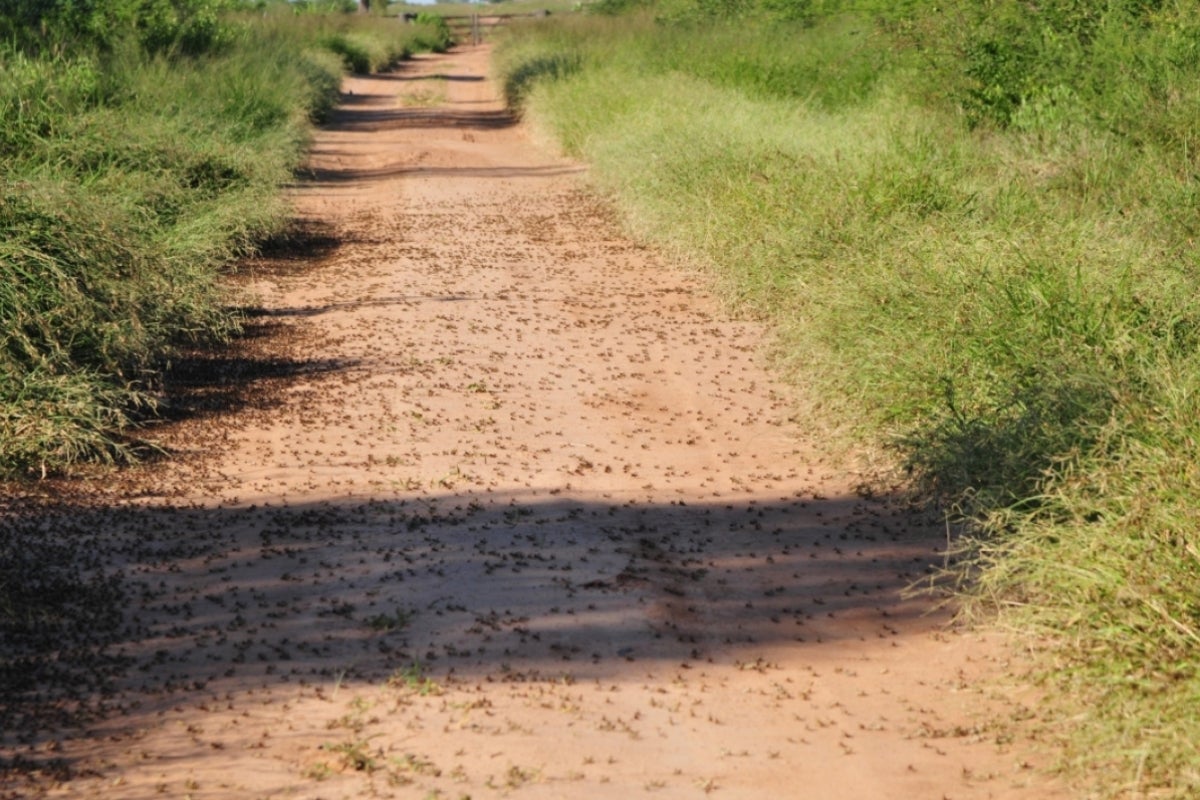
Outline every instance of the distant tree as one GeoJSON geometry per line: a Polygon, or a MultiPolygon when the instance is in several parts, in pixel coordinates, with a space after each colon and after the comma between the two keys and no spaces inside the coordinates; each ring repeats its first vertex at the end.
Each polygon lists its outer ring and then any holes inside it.
{"type": "Polygon", "coordinates": [[[365,13],[370,11],[371,4],[371,0],[358,0],[358,8],[360,13],[365,13]]]}

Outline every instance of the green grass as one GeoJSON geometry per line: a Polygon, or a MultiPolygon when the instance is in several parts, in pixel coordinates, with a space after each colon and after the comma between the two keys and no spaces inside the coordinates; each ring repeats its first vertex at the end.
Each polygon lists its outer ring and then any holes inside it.
{"type": "Polygon", "coordinates": [[[443,687],[428,676],[426,666],[416,660],[407,666],[399,668],[388,678],[387,685],[392,688],[401,689],[420,696],[439,695],[443,692],[443,687]]]}
{"type": "Polygon", "coordinates": [[[1152,791],[1185,798],[1200,790],[1199,717],[1200,665],[1200,436],[1200,307],[1195,113],[1200,110],[1200,16],[1182,6],[1099,15],[1065,1],[1048,4],[1039,29],[1016,4],[1000,3],[988,15],[965,3],[934,11],[922,2],[890,15],[825,4],[827,13],[788,22],[755,9],[715,13],[707,6],[670,3],[625,16],[558,20],[513,29],[496,61],[510,100],[573,155],[588,160],[598,188],[612,197],[635,233],[709,269],[730,305],[770,322],[781,368],[800,385],[814,416],[889,449],[914,489],[971,523],[952,573],[972,609],[998,615],[1047,645],[1045,676],[1076,776],[1113,795],[1152,791]]]}

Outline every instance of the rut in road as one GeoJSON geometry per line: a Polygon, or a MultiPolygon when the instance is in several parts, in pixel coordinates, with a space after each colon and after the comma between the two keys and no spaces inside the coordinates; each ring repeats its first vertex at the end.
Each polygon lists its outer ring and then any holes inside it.
{"type": "Polygon", "coordinates": [[[197,354],[176,369],[178,422],[161,435],[175,458],[77,502],[61,497],[9,513],[5,534],[78,561],[82,603],[122,609],[115,619],[101,615],[77,649],[30,662],[35,679],[11,694],[1,745],[24,766],[5,773],[11,790],[55,797],[330,798],[397,797],[1048,798],[1056,793],[981,710],[1006,714],[1025,701],[982,680],[998,673],[1005,647],[993,636],[953,632],[925,600],[901,600],[900,590],[938,561],[943,536],[899,505],[855,495],[851,479],[823,465],[789,417],[792,400],[760,362],[761,328],[726,316],[697,277],[628,240],[583,182],[585,169],[540,149],[497,101],[484,47],[415,59],[394,74],[349,79],[341,110],[315,140],[308,178],[293,189],[299,216],[294,242],[250,266],[254,333],[232,354],[197,354]],[[82,728],[67,725],[81,707],[95,712],[82,728]]]}

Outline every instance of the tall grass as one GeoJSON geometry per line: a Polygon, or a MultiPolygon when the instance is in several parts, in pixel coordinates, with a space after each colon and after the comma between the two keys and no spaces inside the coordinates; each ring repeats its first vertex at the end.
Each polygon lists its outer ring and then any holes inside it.
{"type": "MultiPolygon", "coordinates": [[[[195,17],[178,16],[173,40],[165,23],[141,25],[133,1],[115,4],[29,4],[27,14],[61,12],[29,31],[17,27],[24,17],[5,16],[14,47],[1,51],[0,125],[0,473],[47,472],[86,458],[117,459],[130,455],[123,431],[154,410],[161,370],[179,346],[226,339],[240,324],[221,282],[221,270],[285,222],[288,211],[280,193],[303,154],[311,123],[332,108],[344,68],[381,69],[416,49],[439,43],[427,26],[407,26],[351,15],[297,14],[284,6],[242,16],[222,16],[203,48],[195,17]],[[129,23],[126,38],[87,39],[89,12],[129,23]],[[367,54],[362,61],[349,58],[336,41],[358,43],[367,54]]],[[[178,6],[201,13],[204,0],[178,6]]]]}
{"type": "Polygon", "coordinates": [[[570,153],[592,162],[596,183],[613,196],[639,234],[708,265],[731,302],[772,322],[782,367],[824,404],[821,412],[892,448],[913,486],[974,525],[961,543],[956,575],[974,608],[987,606],[1051,643],[1046,671],[1079,775],[1097,780],[1104,792],[1189,797],[1200,791],[1200,553],[1197,391],[1200,387],[1195,111],[1200,111],[1200,15],[1181,4],[1103,14],[1064,0],[1032,20],[1025,5],[995,2],[984,15],[975,4],[909,4],[891,16],[828,3],[826,13],[790,21],[743,10],[725,16],[674,3],[624,17],[560,21],[520,29],[505,43],[497,61],[511,98],[570,153]]]}

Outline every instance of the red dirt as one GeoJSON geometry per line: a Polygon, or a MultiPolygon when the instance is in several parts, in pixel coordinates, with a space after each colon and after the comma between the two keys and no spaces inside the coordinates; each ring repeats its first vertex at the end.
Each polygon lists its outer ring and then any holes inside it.
{"type": "Polygon", "coordinates": [[[1030,763],[1031,743],[1007,722],[1030,694],[997,681],[1013,670],[1002,636],[958,631],[924,599],[901,599],[900,590],[937,562],[945,534],[894,502],[857,496],[854,477],[824,464],[789,416],[793,398],[760,362],[761,328],[726,316],[699,278],[626,239],[586,186],[585,168],[543,151],[504,111],[486,74],[486,47],[415,59],[395,74],[349,80],[344,105],[313,145],[311,177],[293,189],[300,220],[294,240],[247,269],[258,302],[252,336],[229,354],[198,354],[176,370],[178,422],[160,433],[173,458],[89,489],[84,501],[58,496],[10,508],[5,534],[56,546],[57,559],[87,562],[64,578],[86,609],[121,606],[117,621],[99,614],[76,651],[43,649],[29,668],[49,683],[10,692],[0,753],[20,760],[2,776],[10,796],[252,798],[446,797],[1050,798],[1064,795],[1030,763]]]}

